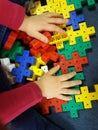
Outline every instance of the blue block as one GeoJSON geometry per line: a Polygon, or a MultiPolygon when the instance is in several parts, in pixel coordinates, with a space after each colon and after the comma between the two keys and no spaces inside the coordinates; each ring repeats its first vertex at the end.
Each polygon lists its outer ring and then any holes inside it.
{"type": "Polygon", "coordinates": [[[83,22],[84,21],[85,21],[84,17],[81,13],[81,15],[77,15],[76,12],[77,11],[72,11],[74,12],[70,12],[70,17],[69,21],[66,26],[71,26],[72,25],[74,30],[78,30],[79,28],[79,23],[83,22]]]}
{"type": "Polygon", "coordinates": [[[22,56],[17,56],[15,62],[20,64],[18,68],[14,68],[12,71],[12,74],[16,76],[16,81],[17,83],[21,83],[24,82],[26,77],[31,77],[33,73],[32,71],[28,69],[30,65],[35,64],[36,63],[36,59],[32,56],[30,56],[30,52],[27,50],[24,51],[22,56]]]}

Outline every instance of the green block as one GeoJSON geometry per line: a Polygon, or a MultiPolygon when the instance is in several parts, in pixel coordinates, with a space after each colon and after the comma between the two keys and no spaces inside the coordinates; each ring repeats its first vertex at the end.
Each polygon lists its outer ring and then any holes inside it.
{"type": "Polygon", "coordinates": [[[94,1],[96,0],[87,0],[88,7],[90,8],[94,7],[96,2],[94,1]]]}
{"type": "Polygon", "coordinates": [[[9,57],[10,60],[15,61],[16,56],[18,55],[22,55],[22,54],[24,50],[25,49],[21,46],[21,42],[20,41],[16,41],[13,46],[11,50],[8,50],[4,48],[3,47],[0,53],[0,57],[2,58],[9,57]]]}
{"type": "Polygon", "coordinates": [[[73,95],[72,97],[73,99],[69,101],[68,100],[68,104],[62,104],[62,111],[64,112],[68,112],[69,111],[72,118],[77,118],[78,116],[78,110],[83,110],[84,109],[83,104],[84,103],[76,103],[73,95]]]}
{"type": "Polygon", "coordinates": [[[68,5],[74,4],[75,8],[75,10],[82,10],[82,5],[86,3],[86,0],[67,0],[68,5]]]}
{"type": "Polygon", "coordinates": [[[72,45],[70,45],[69,41],[67,41],[63,42],[64,46],[64,48],[62,49],[57,50],[60,55],[65,55],[66,59],[67,60],[73,59],[72,58],[72,53],[74,52],[78,52],[80,57],[86,56],[86,51],[87,49],[91,49],[92,47],[92,45],[90,41],[86,42],[83,42],[83,41],[82,37],[77,37],[76,40],[76,44],[72,45]]]}
{"type": "MultiPolygon", "coordinates": [[[[84,80],[85,79],[84,76],[83,72],[79,72],[71,79],[76,80],[84,80]]],[[[75,69],[74,67],[70,67],[69,69],[68,67],[68,72],[72,72],[76,70],[75,69]]]]}

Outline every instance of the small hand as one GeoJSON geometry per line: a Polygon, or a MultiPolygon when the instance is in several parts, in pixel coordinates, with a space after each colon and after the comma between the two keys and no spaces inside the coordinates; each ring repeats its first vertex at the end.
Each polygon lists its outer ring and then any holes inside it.
{"type": "Polygon", "coordinates": [[[57,67],[53,67],[50,71],[49,69],[49,72],[43,75],[40,79],[40,80],[34,82],[40,87],[40,88],[42,92],[42,94],[44,97],[51,98],[55,97],[63,100],[70,100],[73,98],[70,96],[64,96],[66,95],[75,94],[79,94],[80,92],[80,90],[77,90],[70,88],[76,86],[76,85],[80,85],[82,83],[81,80],[73,80],[67,81],[76,75],[76,72],[72,72],[67,74],[65,74],[58,76],[54,76],[55,73],[59,70],[59,66],[55,66],[57,67]]]}
{"type": "Polygon", "coordinates": [[[57,32],[61,33],[65,32],[63,29],[58,26],[58,25],[65,24],[69,21],[67,19],[65,20],[62,15],[61,15],[54,13],[44,13],[40,15],[30,16],[25,16],[24,20],[22,24],[19,29],[20,30],[25,32],[30,36],[35,38],[43,42],[48,43],[49,41],[47,37],[41,33],[42,31],[57,32]]]}

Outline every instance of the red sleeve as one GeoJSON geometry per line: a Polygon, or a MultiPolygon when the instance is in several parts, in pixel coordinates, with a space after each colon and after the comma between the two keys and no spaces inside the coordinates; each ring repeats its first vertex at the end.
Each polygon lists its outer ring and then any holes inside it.
{"type": "Polygon", "coordinates": [[[0,121],[5,124],[9,122],[15,118],[26,110],[33,106],[39,102],[41,101],[42,97],[41,91],[37,85],[35,83],[31,82],[21,87],[8,91],[1,93],[0,94],[0,121]]]}
{"type": "Polygon", "coordinates": [[[23,21],[25,14],[25,8],[24,8],[21,6],[8,0],[0,0],[0,24],[1,24],[10,28],[14,30],[17,30],[19,28],[23,21]]]}

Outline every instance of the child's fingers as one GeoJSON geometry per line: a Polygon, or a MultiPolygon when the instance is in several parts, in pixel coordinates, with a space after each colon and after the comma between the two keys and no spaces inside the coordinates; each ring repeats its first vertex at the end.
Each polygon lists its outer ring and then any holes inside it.
{"type": "Polygon", "coordinates": [[[70,96],[58,95],[57,98],[59,98],[59,99],[67,101],[72,100],[72,97],[70,96]]]}
{"type": "Polygon", "coordinates": [[[65,31],[61,28],[58,26],[54,24],[48,24],[44,30],[46,31],[55,32],[64,33],[65,31]]]}
{"type": "Polygon", "coordinates": [[[49,41],[47,37],[41,33],[40,32],[36,32],[32,35],[30,35],[30,36],[35,38],[45,43],[48,43],[49,41]]]}
{"type": "Polygon", "coordinates": [[[80,80],[72,80],[74,81],[69,81],[61,82],[61,87],[63,88],[67,88],[74,87],[74,86],[82,84],[82,81],[80,80]]]}
{"type": "Polygon", "coordinates": [[[52,19],[48,19],[49,24],[50,23],[57,24],[67,24],[68,23],[68,19],[64,20],[66,19],[60,18],[50,18],[52,19]]]}
{"type": "Polygon", "coordinates": [[[47,74],[52,75],[53,75],[59,70],[60,66],[58,65],[54,67],[47,72],[47,74]]]}
{"type": "Polygon", "coordinates": [[[76,75],[76,74],[75,70],[74,72],[72,72],[58,76],[58,79],[61,81],[65,81],[70,79],[76,75]]]}
{"type": "Polygon", "coordinates": [[[44,15],[46,15],[48,17],[56,17],[63,18],[63,15],[57,14],[58,13],[49,12],[48,13],[44,13],[44,15]]]}
{"type": "Polygon", "coordinates": [[[63,89],[59,92],[62,94],[67,94],[65,95],[69,94],[67,95],[76,94],[80,94],[80,90],[68,89],[63,89]]]}

